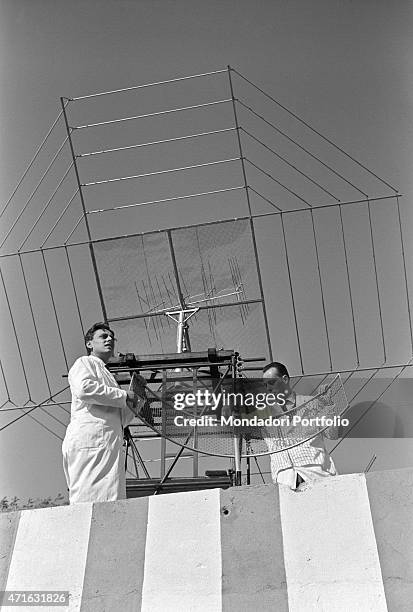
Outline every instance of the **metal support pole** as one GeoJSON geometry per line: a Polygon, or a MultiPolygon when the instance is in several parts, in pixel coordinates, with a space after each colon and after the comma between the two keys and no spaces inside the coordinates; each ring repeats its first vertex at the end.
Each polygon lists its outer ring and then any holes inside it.
{"type": "Polygon", "coordinates": [[[162,392],[161,415],[161,431],[162,435],[161,440],[161,452],[160,473],[161,481],[165,477],[166,467],[166,411],[165,406],[167,386],[167,370],[164,370],[162,374],[162,392]]]}
{"type": "Polygon", "coordinates": [[[107,323],[108,319],[103,297],[103,293],[99,276],[95,254],[93,246],[90,228],[88,220],[86,208],[77,164],[76,156],[74,150],[71,133],[72,133],[71,128],[69,127],[64,98],[60,97],[66,129],[75,172],[83,214],[88,240],[88,244],[98,292],[103,317],[105,322],[107,323]]]}
{"type": "Polygon", "coordinates": [[[126,427],[124,431],[125,437],[127,442],[127,446],[125,462],[125,470],[127,467],[127,462],[130,450],[134,464],[136,474],[136,478],[140,479],[138,470],[137,459],[144,473],[146,478],[150,479],[150,475],[147,469],[143,459],[134,441],[130,431],[129,427],[126,427]]]}
{"type": "Polygon", "coordinates": [[[251,461],[250,456],[251,444],[249,440],[246,440],[246,452],[247,456],[246,461],[247,466],[246,473],[246,484],[249,485],[251,484],[251,461]]]}
{"type": "MultiPolygon", "coordinates": [[[[242,437],[234,431],[233,437],[234,447],[234,457],[235,477],[234,481],[236,486],[240,486],[242,483],[241,456],[242,446],[242,437]]],[[[237,364],[239,355],[236,351],[232,358],[232,390],[235,395],[236,392],[237,364]]],[[[231,412],[234,418],[237,414],[233,407],[231,412]]]]}
{"type": "MultiPolygon", "coordinates": [[[[129,430],[127,433],[128,428],[125,428],[124,433],[124,437],[126,440],[126,449],[124,466],[125,468],[125,472],[127,472],[128,468],[128,464],[129,452],[131,449],[131,442],[129,430]]],[[[135,456],[134,455],[132,451],[132,457],[134,464],[135,470],[135,474],[136,478],[139,478],[139,472],[135,456]]]]}
{"type": "MultiPolygon", "coordinates": [[[[194,450],[192,451],[193,469],[193,477],[198,477],[199,473],[199,456],[196,450],[198,443],[198,429],[196,424],[194,428],[193,441],[193,446],[194,450]]],[[[197,369],[193,367],[193,393],[195,394],[197,390],[197,386],[198,381],[197,376],[197,369]]],[[[198,407],[199,406],[195,405],[195,418],[199,417],[198,416],[198,407]]]]}
{"type": "Polygon", "coordinates": [[[240,126],[239,126],[236,106],[231,74],[231,68],[228,64],[228,75],[233,109],[235,126],[236,130],[239,152],[241,163],[243,178],[247,201],[251,233],[258,278],[263,310],[264,323],[267,339],[270,361],[272,361],[273,357],[265,301],[262,278],[258,256],[258,251],[257,246],[250,199],[247,178],[240,134],[240,126]]]}
{"type": "Polygon", "coordinates": [[[242,483],[241,460],[241,454],[242,440],[238,434],[234,434],[234,445],[235,467],[235,485],[240,487],[242,483]]]}
{"type": "Polygon", "coordinates": [[[184,312],[182,309],[179,313],[178,317],[177,336],[177,352],[182,354],[183,350],[183,345],[184,323],[184,312]]]}
{"type": "MultiPolygon", "coordinates": [[[[173,311],[164,311],[164,314],[174,321],[177,325],[177,353],[181,353],[185,352],[190,351],[189,337],[187,321],[194,315],[199,311],[200,307],[196,307],[198,308],[185,309],[173,311]],[[179,318],[174,318],[177,316],[179,318]]],[[[175,371],[182,371],[178,367],[175,371]]]]}
{"type": "MultiPolygon", "coordinates": [[[[172,234],[170,230],[167,230],[167,234],[173,268],[175,279],[177,292],[180,306],[181,310],[185,310],[186,306],[184,297],[181,286],[174,247],[173,245],[172,234]]],[[[182,328],[182,334],[181,347],[185,341],[185,350],[191,350],[191,348],[188,330],[185,321],[182,328]]]]}

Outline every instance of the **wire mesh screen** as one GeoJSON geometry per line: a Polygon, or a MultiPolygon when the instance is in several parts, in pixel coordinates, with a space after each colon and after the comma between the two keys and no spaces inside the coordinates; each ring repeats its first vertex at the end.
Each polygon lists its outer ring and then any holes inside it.
{"type": "Polygon", "coordinates": [[[140,415],[148,425],[173,442],[195,449],[201,453],[220,456],[234,456],[234,437],[242,441],[241,448],[243,456],[268,454],[285,451],[313,438],[329,427],[334,427],[338,438],[340,418],[348,408],[348,403],[340,375],[335,376],[318,388],[313,396],[309,396],[294,408],[284,411],[281,405],[270,404],[262,379],[239,379],[233,387],[232,381],[225,381],[217,388],[212,382],[199,379],[195,385],[180,380],[179,376],[174,375],[174,380],[170,380],[156,390],[147,389],[148,400],[140,415]]]}
{"type": "Polygon", "coordinates": [[[166,233],[159,233],[102,242],[95,245],[95,251],[107,313],[110,318],[139,315],[156,311],[169,301],[173,305],[176,301],[176,289],[167,237],[166,233]]]}
{"type": "MultiPolygon", "coordinates": [[[[337,438],[344,433],[343,429],[340,425],[341,417],[348,410],[349,405],[340,375],[337,375],[327,383],[322,384],[315,392],[314,396],[308,398],[303,403],[298,405],[282,414],[285,421],[278,426],[268,426],[262,434],[267,449],[271,452],[278,452],[292,448],[306,441],[310,440],[325,430],[330,428],[331,437],[337,438]]],[[[263,445],[258,434],[252,446],[255,452],[263,445]]],[[[244,435],[254,438],[254,430],[250,434],[247,429],[244,435]]]]}
{"type": "Polygon", "coordinates": [[[248,354],[254,351],[261,353],[268,351],[263,316],[263,310],[250,224],[247,219],[208,225],[147,234],[95,243],[95,252],[108,316],[115,328],[123,350],[138,353],[172,352],[176,350],[176,325],[164,313],[181,307],[201,309],[188,321],[191,350],[203,350],[207,347],[231,347],[248,354]]]}
{"type": "Polygon", "coordinates": [[[189,302],[199,299],[205,299],[207,303],[219,302],[226,303],[260,298],[256,263],[255,259],[249,222],[245,220],[242,220],[194,228],[177,230],[173,235],[173,241],[180,278],[189,302]]]}

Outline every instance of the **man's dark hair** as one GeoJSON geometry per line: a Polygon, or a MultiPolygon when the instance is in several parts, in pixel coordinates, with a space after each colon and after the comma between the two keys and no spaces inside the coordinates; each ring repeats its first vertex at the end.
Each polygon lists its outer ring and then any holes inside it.
{"type": "Polygon", "coordinates": [[[289,379],[290,378],[289,373],[285,365],[280,362],[272,362],[266,365],[265,365],[263,369],[263,374],[272,368],[278,369],[277,370],[279,375],[282,376],[286,375],[289,379]]]}
{"type": "MultiPolygon", "coordinates": [[[[91,341],[93,338],[96,331],[100,329],[103,329],[109,331],[114,337],[114,333],[107,323],[103,322],[98,322],[93,324],[91,328],[87,331],[84,337],[85,346],[86,344],[87,346],[87,342],[91,341]]],[[[87,353],[88,355],[92,352],[90,348],[86,346],[87,353]]]]}

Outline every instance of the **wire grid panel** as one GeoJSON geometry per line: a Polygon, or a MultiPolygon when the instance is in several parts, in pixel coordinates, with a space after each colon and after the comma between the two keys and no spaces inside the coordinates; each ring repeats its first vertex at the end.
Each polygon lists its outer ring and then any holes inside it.
{"type": "Polygon", "coordinates": [[[407,363],[412,355],[411,301],[397,199],[349,204],[345,206],[332,206],[320,209],[278,214],[259,219],[254,219],[271,336],[280,361],[288,364],[291,372],[311,373],[331,371],[343,371],[358,368],[407,363]]]}
{"type": "Polygon", "coordinates": [[[205,226],[178,230],[173,233],[173,241],[180,278],[188,304],[194,302],[198,299],[206,299],[206,304],[218,303],[222,304],[253,299],[260,299],[256,259],[254,254],[250,223],[245,220],[236,221],[205,226]]]}
{"type": "MultiPolygon", "coordinates": [[[[340,375],[338,373],[335,377],[331,377],[330,381],[319,386],[314,395],[304,403],[286,412],[281,415],[288,420],[288,424],[274,427],[266,427],[264,432],[260,432],[270,453],[279,452],[296,446],[313,438],[329,427],[323,423],[334,422],[339,423],[340,421],[337,417],[342,417],[349,407],[349,403],[345,391],[340,375]]],[[[334,427],[336,439],[343,433],[338,425],[334,427]]],[[[263,447],[260,438],[257,436],[259,447],[263,447]]],[[[252,447],[256,453],[257,447],[253,440],[252,447]]],[[[249,435],[254,439],[254,431],[249,435]]]]}
{"type": "Polygon", "coordinates": [[[2,312],[1,337],[1,351],[0,355],[2,366],[0,389],[1,402],[7,401],[11,404],[22,405],[28,402],[40,402],[54,395],[67,385],[67,379],[62,378],[68,371],[73,362],[84,350],[83,337],[87,324],[96,317],[101,317],[88,246],[81,245],[70,249],[57,248],[52,251],[40,251],[4,258],[1,262],[0,308],[2,312]]]}
{"type": "Polygon", "coordinates": [[[221,381],[218,391],[213,382],[198,379],[195,385],[180,381],[176,375],[174,381],[169,380],[155,392],[148,388],[147,393],[148,400],[140,415],[144,422],[170,441],[208,455],[234,457],[234,439],[238,438],[242,443],[242,456],[262,455],[285,451],[313,438],[325,430],[329,421],[344,414],[348,407],[348,402],[340,376],[337,375],[318,389],[315,395],[299,406],[283,413],[281,406],[273,407],[261,405],[261,409],[250,409],[236,404],[240,397],[252,392],[256,398],[260,387],[265,390],[264,384],[258,385],[256,380],[239,379],[234,388],[231,381],[221,381]],[[218,407],[214,405],[212,400],[205,400],[205,394],[191,406],[190,394],[204,393],[207,389],[212,394],[215,390],[215,398],[220,399],[218,407]],[[238,395],[238,399],[231,398],[232,391],[238,395]]]}
{"type": "Polygon", "coordinates": [[[112,240],[94,243],[103,294],[108,314],[124,350],[137,353],[172,352],[176,349],[176,325],[164,313],[178,309],[184,304],[187,308],[201,308],[189,321],[191,350],[202,350],[209,347],[228,347],[241,349],[245,357],[253,350],[266,353],[267,345],[263,317],[263,309],[249,220],[238,220],[112,240]]]}

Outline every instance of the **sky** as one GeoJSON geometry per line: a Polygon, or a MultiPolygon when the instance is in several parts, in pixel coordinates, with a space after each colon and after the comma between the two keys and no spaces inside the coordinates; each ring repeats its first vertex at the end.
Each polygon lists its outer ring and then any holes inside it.
{"type": "MultiPolygon", "coordinates": [[[[224,69],[229,63],[401,191],[404,237],[411,235],[412,152],[412,8],[409,2],[325,0],[293,1],[142,1],[48,1],[0,0],[0,127],[1,133],[0,202],[6,201],[60,109],[59,96],[74,97],[182,76],[224,69]]],[[[66,489],[60,463],[60,441],[26,418],[0,433],[0,497],[54,495],[66,489]]],[[[397,272],[391,269],[393,229],[384,216],[378,223],[378,236],[383,246],[381,268],[386,275],[385,296],[386,338],[395,361],[406,336],[406,319],[393,307],[392,297],[398,293],[397,272]]],[[[268,288],[268,309],[272,318],[276,308],[286,309],[271,289],[271,274],[278,275],[268,251],[277,227],[262,228],[263,264],[268,288]]],[[[400,453],[385,440],[374,468],[411,465],[413,454],[407,440],[398,441],[400,453]]],[[[379,446],[370,443],[355,455],[352,441],[337,457],[343,472],[362,469],[379,446]]],[[[277,329],[277,348],[298,373],[297,352],[289,349],[289,338],[277,329]]],[[[68,323],[65,336],[71,358],[83,350],[79,332],[72,332],[68,323]]],[[[361,221],[348,219],[356,252],[363,240],[361,221]]],[[[22,205],[17,198],[2,221],[10,224],[22,205]]],[[[163,101],[147,97],[144,112],[163,107],[163,101]]],[[[360,325],[366,330],[378,313],[366,312],[360,325]]],[[[366,361],[381,348],[366,341],[366,361]]],[[[315,340],[308,331],[306,353],[310,359],[315,340]]],[[[82,305],[86,320],[93,323],[91,303],[82,305]]],[[[319,336],[314,314],[306,315],[315,336],[319,336]]],[[[159,219],[141,214],[144,224],[156,223],[159,219]]],[[[412,248],[407,238],[407,261],[412,261],[412,248]]],[[[37,284],[36,271],[34,260],[31,282],[37,284]]],[[[304,282],[300,302],[304,302],[307,289],[304,282]]],[[[93,205],[99,204],[99,193],[91,197],[93,205]]],[[[207,81],[211,88],[206,94],[216,93],[212,81],[207,81]]],[[[344,336],[339,334],[334,342],[342,345],[344,336]]],[[[325,244],[325,261],[329,260],[329,246],[325,244]]],[[[30,376],[36,379],[36,366],[32,365],[30,376]]],[[[292,225],[290,232],[305,231],[292,225]]],[[[10,241],[10,251],[19,245],[10,241]]],[[[372,327],[371,336],[377,336],[377,330],[372,327]]],[[[4,272],[12,277],[13,269],[4,272]]],[[[104,115],[104,105],[98,111],[104,115]]]]}

